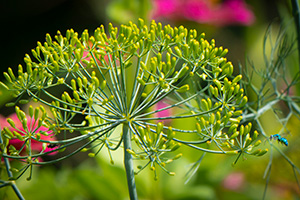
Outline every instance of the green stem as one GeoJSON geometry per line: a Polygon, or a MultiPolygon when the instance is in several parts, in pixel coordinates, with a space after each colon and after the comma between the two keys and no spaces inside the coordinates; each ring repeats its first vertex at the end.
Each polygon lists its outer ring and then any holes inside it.
{"type": "MultiPolygon", "coordinates": [[[[17,196],[20,200],[24,200],[25,199],[22,195],[20,191],[14,181],[12,181],[7,185],[11,185],[12,187],[12,188],[17,196]]],[[[10,170],[11,167],[10,166],[9,159],[5,157],[2,158],[5,164],[6,170],[9,178],[13,178],[13,175],[11,171],[10,170]]],[[[2,130],[0,125],[0,144],[3,144],[3,141],[1,132],[2,130]]],[[[4,150],[4,153],[6,153],[6,150],[4,150]]]]}
{"type": "Polygon", "coordinates": [[[138,199],[137,194],[135,182],[134,171],[132,156],[131,154],[127,152],[127,149],[131,149],[131,133],[128,124],[124,123],[123,126],[123,135],[124,153],[124,164],[126,172],[128,188],[129,189],[130,199],[132,200],[136,200],[138,199]]]}
{"type": "Polygon", "coordinates": [[[298,51],[298,58],[300,63],[300,22],[299,5],[298,0],[291,0],[292,8],[292,10],[295,22],[296,29],[297,35],[298,51]]]}

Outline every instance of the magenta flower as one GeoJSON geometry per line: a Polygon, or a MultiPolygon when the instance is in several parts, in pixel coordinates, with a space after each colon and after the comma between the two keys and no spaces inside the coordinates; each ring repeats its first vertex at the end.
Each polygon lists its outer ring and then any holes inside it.
{"type": "Polygon", "coordinates": [[[254,22],[255,18],[253,12],[249,8],[246,3],[242,0],[227,0],[221,3],[215,3],[215,1],[209,0],[184,0],[186,1],[178,0],[154,0],[154,5],[153,18],[165,18],[171,20],[188,20],[193,21],[204,24],[209,24],[217,26],[221,26],[232,25],[236,24],[239,25],[250,25],[254,22]]]}
{"type": "MultiPolygon", "coordinates": [[[[6,118],[1,115],[0,116],[0,124],[2,131],[4,127],[10,128],[8,129],[13,132],[14,131],[18,132],[23,137],[25,132],[22,124],[18,118],[16,113],[15,113],[6,118]],[[11,127],[9,123],[7,121],[8,118],[12,119],[15,125],[15,128],[11,127]]],[[[37,129],[36,133],[41,132],[41,131],[45,133],[47,134],[40,134],[40,138],[41,140],[54,141],[55,139],[54,134],[45,127],[42,126],[37,129]]],[[[32,139],[31,140],[31,149],[32,151],[41,152],[43,149],[43,143],[39,141],[32,139]]],[[[22,141],[17,138],[12,138],[14,139],[10,139],[9,144],[10,145],[14,146],[17,150],[21,149],[24,143],[24,141],[22,141]]],[[[37,124],[32,117],[32,119],[28,116],[26,116],[28,120],[27,125],[29,130],[34,130],[37,126],[37,124]]],[[[48,152],[53,150],[55,148],[52,148],[46,147],[44,151],[42,152],[48,152]]],[[[57,152],[51,152],[53,153],[49,153],[49,155],[53,155],[57,152]]],[[[25,153],[25,148],[24,148],[21,153],[21,154],[25,153]]]]}

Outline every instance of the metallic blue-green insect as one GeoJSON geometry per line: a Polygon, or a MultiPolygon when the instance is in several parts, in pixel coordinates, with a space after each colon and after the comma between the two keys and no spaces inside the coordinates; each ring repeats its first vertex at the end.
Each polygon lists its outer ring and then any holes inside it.
{"type": "Polygon", "coordinates": [[[286,138],[283,137],[278,134],[275,134],[270,136],[270,140],[275,139],[276,140],[277,138],[277,141],[285,145],[286,146],[288,146],[288,142],[286,138]]]}

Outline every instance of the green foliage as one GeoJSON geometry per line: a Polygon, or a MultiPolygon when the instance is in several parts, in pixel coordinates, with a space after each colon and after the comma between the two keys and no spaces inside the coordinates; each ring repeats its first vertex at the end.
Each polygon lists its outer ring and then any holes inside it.
{"type": "MultiPolygon", "coordinates": [[[[298,95],[300,78],[298,68],[294,71],[293,67],[299,65],[294,63],[291,64],[291,60],[294,60],[294,53],[298,51],[294,37],[288,34],[288,26],[281,27],[277,32],[274,31],[273,26],[269,26],[264,37],[263,49],[264,55],[265,67],[261,69],[255,66],[251,63],[246,66],[244,73],[245,79],[243,83],[251,99],[245,111],[244,121],[251,121],[255,124],[257,124],[258,130],[268,143],[270,146],[270,159],[265,171],[266,185],[264,193],[264,197],[265,199],[267,187],[269,183],[271,175],[271,168],[273,165],[275,150],[282,156],[280,159],[287,162],[292,167],[295,178],[299,188],[300,188],[298,177],[300,170],[295,163],[297,160],[289,158],[287,154],[287,150],[281,150],[272,139],[275,133],[279,135],[276,137],[290,139],[293,133],[298,135],[298,131],[293,124],[298,124],[300,117],[299,97],[298,95]],[[272,129],[266,126],[271,122],[272,129]]],[[[295,139],[294,141],[289,143],[290,148],[298,148],[295,139]]],[[[278,143],[281,141],[277,139],[278,143]]]]}

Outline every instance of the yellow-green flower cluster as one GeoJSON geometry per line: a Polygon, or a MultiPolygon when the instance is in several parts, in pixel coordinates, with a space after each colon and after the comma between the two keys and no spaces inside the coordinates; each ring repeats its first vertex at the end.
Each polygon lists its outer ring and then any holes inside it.
{"type": "Polygon", "coordinates": [[[264,150],[252,150],[259,144],[255,142],[258,133],[251,130],[251,124],[240,126],[243,119],[243,110],[248,100],[239,82],[242,78],[241,74],[233,77],[233,65],[224,57],[228,51],[222,47],[216,47],[215,40],[207,41],[204,33],[198,34],[196,30],[188,30],[182,26],[173,27],[152,21],[149,26],[145,25],[142,19],[137,25],[131,22],[126,25],[115,27],[109,24],[107,33],[102,25],[91,34],[86,30],[80,35],[70,28],[64,36],[58,31],[56,36],[52,37],[47,33],[45,43],[38,42],[36,48],[32,50],[33,59],[27,54],[24,60],[26,64],[27,71],[20,65],[16,76],[10,68],[4,75],[7,81],[11,86],[11,90],[18,98],[8,106],[28,101],[21,98],[27,95],[34,100],[49,106],[52,113],[48,118],[49,126],[55,133],[79,131],[83,136],[62,140],[60,144],[73,144],[81,140],[89,138],[87,143],[74,152],[85,151],[89,145],[100,148],[97,152],[89,155],[96,155],[104,146],[110,151],[118,149],[124,141],[123,134],[112,134],[117,126],[129,127],[138,148],[126,150],[137,158],[148,159],[148,163],[142,167],[149,166],[153,169],[158,165],[168,172],[165,168],[165,164],[171,161],[165,154],[172,152],[182,144],[202,151],[223,154],[230,154],[245,153],[255,155],[263,155],[264,150]],[[179,120],[190,119],[190,123],[195,123],[195,130],[188,130],[173,123],[172,127],[165,125],[164,120],[179,120]],[[166,99],[170,105],[158,110],[153,109],[156,103],[166,99]],[[174,113],[163,117],[155,116],[161,111],[174,109],[174,113]],[[82,121],[76,122],[78,116],[82,121]],[[214,144],[207,147],[207,143],[214,144]],[[186,136],[192,140],[185,139],[186,136]]]}
{"type": "Polygon", "coordinates": [[[175,133],[172,129],[172,127],[168,128],[166,135],[163,135],[163,126],[164,126],[162,122],[158,122],[155,130],[152,130],[148,124],[146,127],[139,126],[137,129],[137,134],[133,136],[136,143],[140,150],[139,151],[131,150],[126,150],[131,154],[137,159],[144,160],[149,160],[144,166],[138,165],[139,171],[143,169],[149,165],[151,170],[153,170],[155,174],[155,180],[157,177],[156,169],[158,165],[159,166],[170,175],[175,175],[175,172],[169,172],[165,167],[165,165],[181,157],[183,155],[180,153],[171,158],[171,159],[163,155],[172,152],[176,150],[180,147],[180,143],[178,143],[173,140],[175,133]]]}

